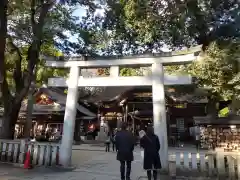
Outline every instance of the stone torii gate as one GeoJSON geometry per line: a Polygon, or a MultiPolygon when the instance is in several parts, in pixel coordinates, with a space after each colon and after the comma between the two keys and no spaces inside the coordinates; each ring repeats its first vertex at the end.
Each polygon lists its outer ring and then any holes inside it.
{"type": "Polygon", "coordinates": [[[60,150],[60,164],[63,166],[67,166],[71,165],[72,146],[76,112],[76,107],[78,96],[78,87],[83,87],[90,86],[94,87],[105,86],[152,86],[153,112],[154,131],[159,138],[161,145],[160,153],[162,166],[165,170],[168,170],[168,147],[167,130],[166,113],[165,100],[164,85],[172,85],[191,84],[192,80],[191,76],[184,76],[164,75],[163,68],[164,65],[181,64],[190,63],[196,59],[195,53],[174,56],[170,53],[160,54],[125,57],[102,57],[97,59],[91,58],[86,59],[83,57],[72,57],[65,61],[53,60],[48,59],[46,62],[46,66],[51,67],[70,68],[69,79],[59,78],[49,78],[48,83],[49,86],[62,87],[68,87],[68,92],[67,96],[64,120],[63,135],[60,150]],[[125,77],[119,76],[119,67],[147,66],[151,66],[152,72],[151,76],[141,76],[125,77]],[[86,78],[80,77],[80,68],[102,68],[104,67],[110,67],[110,77],[96,77],[86,78]]]}

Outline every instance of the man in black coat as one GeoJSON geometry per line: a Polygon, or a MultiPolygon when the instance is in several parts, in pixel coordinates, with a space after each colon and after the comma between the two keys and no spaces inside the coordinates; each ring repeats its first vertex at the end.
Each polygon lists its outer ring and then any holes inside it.
{"type": "Polygon", "coordinates": [[[120,161],[120,166],[121,180],[125,180],[125,177],[127,178],[126,179],[126,180],[130,180],[131,168],[131,163],[133,160],[134,141],[133,135],[129,131],[125,130],[127,129],[127,124],[125,123],[123,123],[121,127],[121,131],[117,132],[115,139],[116,143],[117,156],[117,160],[120,161]],[[125,165],[127,166],[126,175],[127,176],[125,176],[125,165]]]}

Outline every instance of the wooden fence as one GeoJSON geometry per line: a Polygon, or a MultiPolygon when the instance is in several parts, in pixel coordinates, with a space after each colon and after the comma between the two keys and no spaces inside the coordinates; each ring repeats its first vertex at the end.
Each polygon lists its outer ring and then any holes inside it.
{"type": "Polygon", "coordinates": [[[209,152],[205,151],[201,152],[185,152],[177,151],[176,153],[172,154],[169,155],[170,165],[170,173],[174,174],[177,176],[197,176],[220,177],[228,177],[232,179],[240,179],[240,153],[225,152],[219,151],[221,152],[209,152]]]}
{"type": "Polygon", "coordinates": [[[10,140],[0,140],[0,161],[3,162],[22,164],[23,164],[25,160],[27,152],[30,152],[31,158],[31,165],[36,166],[51,166],[58,165],[59,144],[49,143],[44,143],[28,142],[16,140],[8,141],[10,140]]]}

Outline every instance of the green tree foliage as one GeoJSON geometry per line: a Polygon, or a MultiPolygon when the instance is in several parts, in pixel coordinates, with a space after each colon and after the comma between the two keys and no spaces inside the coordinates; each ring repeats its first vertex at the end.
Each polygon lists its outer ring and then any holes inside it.
{"type": "Polygon", "coordinates": [[[182,49],[185,47],[189,47],[202,44],[203,47],[205,63],[201,64],[195,64],[187,68],[184,66],[178,66],[166,67],[166,70],[172,73],[190,73],[198,77],[199,86],[203,87],[208,87],[212,97],[209,97],[212,102],[222,99],[231,99],[237,92],[239,81],[235,75],[237,72],[235,64],[236,52],[232,46],[239,40],[240,30],[240,17],[239,12],[240,10],[239,1],[235,0],[200,0],[180,1],[176,0],[170,1],[144,0],[119,0],[117,1],[109,0],[104,1],[106,8],[103,28],[109,31],[108,35],[111,42],[105,48],[105,52],[118,55],[131,54],[139,54],[147,52],[161,52],[162,45],[166,45],[171,49],[182,49]],[[233,42],[232,45],[219,43],[224,41],[233,42]],[[212,67],[217,67],[214,72],[211,69],[212,67]],[[216,55],[216,50],[219,54],[219,56],[216,55]],[[231,74],[226,75],[227,71],[231,74]]]}
{"type": "Polygon", "coordinates": [[[239,79],[239,69],[240,45],[239,41],[225,41],[217,42],[215,41],[210,44],[205,51],[201,53],[199,60],[192,63],[193,64],[178,66],[172,66],[166,67],[166,71],[170,73],[184,73],[191,74],[192,76],[197,78],[197,86],[205,89],[209,91],[209,97],[210,101],[217,103],[218,101],[223,100],[232,100],[232,106],[231,104],[232,111],[236,112],[240,109],[239,96],[240,98],[239,79]]]}
{"type": "Polygon", "coordinates": [[[121,69],[120,70],[120,75],[123,76],[138,76],[142,75],[142,73],[140,69],[138,68],[123,68],[121,69]]]}
{"type": "Polygon", "coordinates": [[[1,87],[3,98],[4,109],[3,120],[3,125],[4,127],[0,134],[1,138],[12,138],[14,130],[14,126],[17,119],[22,100],[27,94],[31,83],[35,78],[36,74],[36,81],[40,84],[46,81],[49,75],[64,75],[66,71],[60,71],[52,70],[43,67],[44,63],[43,55],[55,55],[57,52],[56,47],[66,54],[70,53],[76,49],[83,49],[90,37],[83,27],[83,25],[79,25],[79,19],[73,15],[75,5],[82,5],[87,7],[92,11],[94,11],[95,5],[92,0],[84,1],[66,1],[67,4],[62,4],[54,0],[15,0],[9,1],[5,0],[0,3],[1,8],[0,19],[1,24],[0,39],[0,62],[1,67],[0,71],[1,77],[1,87]],[[72,34],[79,36],[83,43],[79,45],[69,41],[65,32],[69,32],[72,34]],[[3,55],[6,51],[6,57],[3,55]]]}
{"type": "Polygon", "coordinates": [[[238,75],[239,69],[239,62],[238,60],[240,56],[240,46],[239,42],[232,42],[228,42],[220,43],[215,42],[211,43],[207,49],[201,56],[200,60],[197,61],[187,66],[180,68],[180,71],[184,71],[191,74],[198,79],[198,85],[205,88],[209,90],[213,96],[220,100],[231,100],[234,96],[238,96],[237,85],[235,80],[238,75]]]}
{"type": "Polygon", "coordinates": [[[112,49],[118,53],[119,51],[126,52],[135,52],[140,53],[144,51],[159,51],[163,44],[167,44],[172,48],[180,48],[186,46],[190,46],[203,43],[204,47],[214,40],[230,38],[234,39],[239,36],[240,20],[239,11],[240,9],[238,0],[200,0],[181,1],[177,0],[169,1],[145,0],[106,0],[105,3],[106,9],[103,27],[111,31],[111,35],[115,41],[111,43],[112,49]]]}
{"type": "MultiPolygon", "coordinates": [[[[36,71],[34,79],[36,86],[39,87],[43,85],[43,84],[47,84],[48,78],[53,77],[65,77],[69,71],[65,69],[57,69],[46,67],[45,66],[45,59],[41,58],[40,58],[38,63],[36,67],[36,71]]],[[[15,60],[18,60],[19,56],[18,58],[15,53],[11,53],[11,48],[6,51],[5,60],[6,60],[7,74],[7,80],[11,93],[16,93],[16,88],[13,76],[13,74],[15,66],[15,60]]],[[[49,56],[60,57],[63,55],[60,51],[56,50],[56,49],[53,45],[44,44],[41,48],[41,53],[42,53],[49,56]]],[[[22,49],[21,47],[22,66],[22,70],[26,69],[27,67],[27,53],[28,47],[23,47],[22,49]]]]}
{"type": "MultiPolygon", "coordinates": [[[[139,54],[147,52],[161,52],[161,48],[166,45],[171,49],[181,49],[184,47],[195,46],[199,44],[203,44],[203,50],[205,50],[211,42],[222,40],[236,40],[240,34],[240,17],[238,12],[240,11],[239,2],[236,0],[205,0],[201,1],[197,0],[185,1],[180,1],[176,0],[172,1],[142,0],[105,0],[100,2],[102,2],[105,8],[104,18],[102,16],[102,21],[98,21],[102,30],[98,35],[97,52],[103,55],[118,55],[139,54]]],[[[170,68],[175,73],[184,73],[184,71],[180,71],[178,66],[174,66],[170,68]]],[[[91,21],[93,17],[90,13],[86,20],[91,21]]],[[[127,69],[123,71],[127,74],[129,70],[127,69]]]]}
{"type": "Polygon", "coordinates": [[[202,87],[209,89],[213,94],[219,98],[226,100],[231,100],[236,93],[234,86],[230,81],[239,73],[238,63],[237,59],[239,58],[240,52],[240,48],[239,43],[232,43],[232,42],[224,44],[218,44],[214,41],[207,49],[204,53],[203,59],[195,62],[189,66],[188,72],[192,74],[193,76],[198,78],[198,84],[202,87]]]}
{"type": "MultiPolygon", "coordinates": [[[[142,76],[144,72],[142,71],[145,71],[141,68],[120,68],[120,70],[119,75],[122,76],[142,76]]],[[[110,75],[110,69],[108,68],[98,68],[98,76],[106,76],[110,75]]]]}

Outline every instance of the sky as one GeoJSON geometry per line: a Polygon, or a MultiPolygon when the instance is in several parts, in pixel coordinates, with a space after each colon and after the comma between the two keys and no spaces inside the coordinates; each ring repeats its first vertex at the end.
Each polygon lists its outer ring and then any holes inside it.
{"type": "Polygon", "coordinates": [[[79,16],[80,17],[86,14],[86,12],[84,8],[80,6],[78,6],[76,11],[74,13],[75,16],[79,16]]]}
{"type": "MultiPolygon", "coordinates": [[[[73,15],[78,17],[81,18],[81,17],[86,15],[86,11],[84,7],[80,6],[78,6],[73,14],[73,15]]],[[[66,33],[69,34],[69,40],[75,42],[76,42],[77,36],[78,35],[74,36],[71,36],[70,33],[66,33]]],[[[95,14],[99,13],[102,14],[103,14],[103,10],[102,9],[98,9],[100,10],[97,10],[95,14]]]]}
{"type": "MultiPolygon", "coordinates": [[[[79,6],[78,6],[76,11],[75,9],[75,12],[73,14],[74,16],[81,17],[85,15],[86,13],[85,9],[83,7],[79,6]]],[[[72,36],[69,34],[69,40],[73,42],[76,42],[77,36],[78,35],[72,36]]]]}

